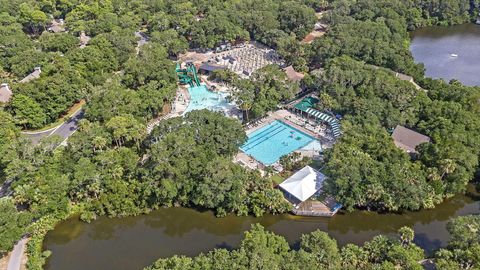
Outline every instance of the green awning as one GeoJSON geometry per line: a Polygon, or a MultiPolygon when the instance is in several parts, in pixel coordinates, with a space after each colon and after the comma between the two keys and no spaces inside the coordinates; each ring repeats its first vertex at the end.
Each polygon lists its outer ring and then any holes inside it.
{"type": "Polygon", "coordinates": [[[337,138],[342,135],[340,123],[337,119],[332,117],[325,113],[324,113],[312,108],[308,108],[304,111],[308,114],[314,117],[319,120],[326,122],[331,126],[334,136],[337,138]]]}
{"type": "Polygon", "coordinates": [[[315,104],[318,103],[319,100],[313,97],[307,97],[305,98],[294,106],[297,109],[305,112],[308,109],[314,107],[315,104]]]}

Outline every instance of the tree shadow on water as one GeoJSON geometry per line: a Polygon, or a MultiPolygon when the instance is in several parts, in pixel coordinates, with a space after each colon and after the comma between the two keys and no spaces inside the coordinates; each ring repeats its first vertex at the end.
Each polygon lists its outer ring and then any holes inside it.
{"type": "Polygon", "coordinates": [[[225,249],[229,251],[231,251],[235,249],[236,248],[238,247],[232,245],[225,242],[223,242],[214,246],[216,247],[214,248],[219,249],[225,249]]]}
{"type": "Polygon", "coordinates": [[[437,250],[442,247],[446,245],[446,243],[441,243],[443,242],[439,239],[433,239],[429,237],[424,233],[419,233],[415,235],[414,243],[421,247],[425,250],[426,256],[431,256],[437,250]]]}

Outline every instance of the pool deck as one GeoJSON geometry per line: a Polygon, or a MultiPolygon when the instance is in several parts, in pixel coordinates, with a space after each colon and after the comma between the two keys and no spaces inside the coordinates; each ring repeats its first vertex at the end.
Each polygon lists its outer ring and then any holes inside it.
{"type": "Polygon", "coordinates": [[[283,122],[299,130],[320,141],[324,149],[333,147],[335,141],[333,137],[328,135],[325,128],[317,129],[313,129],[313,124],[311,123],[304,124],[306,119],[302,118],[287,110],[280,110],[270,113],[264,118],[258,121],[256,125],[249,127],[246,131],[247,135],[269,124],[274,121],[278,120],[283,122]],[[299,122],[302,121],[303,123],[299,122]]]}

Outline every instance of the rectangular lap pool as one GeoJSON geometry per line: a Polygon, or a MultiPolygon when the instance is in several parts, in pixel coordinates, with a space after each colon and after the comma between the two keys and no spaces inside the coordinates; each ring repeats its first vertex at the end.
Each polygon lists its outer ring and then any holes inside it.
{"type": "Polygon", "coordinates": [[[282,155],[286,155],[303,147],[315,140],[314,138],[280,121],[277,120],[255,131],[248,135],[248,139],[246,143],[240,147],[242,151],[251,156],[265,165],[270,165],[278,161],[282,155]]]}

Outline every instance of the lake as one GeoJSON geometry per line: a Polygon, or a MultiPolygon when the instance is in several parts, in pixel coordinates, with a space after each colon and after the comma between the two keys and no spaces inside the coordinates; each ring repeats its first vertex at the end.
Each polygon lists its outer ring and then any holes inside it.
{"type": "Polygon", "coordinates": [[[301,217],[289,215],[266,215],[260,218],[229,216],[217,219],[210,210],[202,212],[185,208],[168,208],[155,211],[147,215],[113,219],[102,217],[90,223],[81,222],[75,217],[61,223],[52,231],[47,234],[43,247],[53,252],[45,268],[47,270],[82,270],[86,269],[119,270],[139,270],[161,257],[167,257],[177,254],[192,256],[217,248],[235,248],[243,237],[244,231],[248,230],[253,223],[260,223],[267,229],[285,237],[292,247],[296,246],[301,235],[318,229],[328,232],[341,245],[348,243],[361,244],[379,234],[394,234],[401,226],[411,226],[416,232],[415,242],[429,252],[445,245],[449,237],[445,227],[447,221],[452,217],[473,214],[480,214],[480,195],[471,184],[467,194],[456,196],[439,205],[435,209],[399,214],[381,214],[363,211],[356,211],[352,213],[341,213],[331,218],[301,217]]]}
{"type": "Polygon", "coordinates": [[[440,26],[422,28],[411,33],[412,39],[410,49],[417,63],[424,63],[426,70],[426,77],[441,78],[447,81],[452,79],[456,79],[466,85],[473,86],[480,85],[480,26],[473,24],[464,24],[448,27],[438,27],[440,26]]]}

